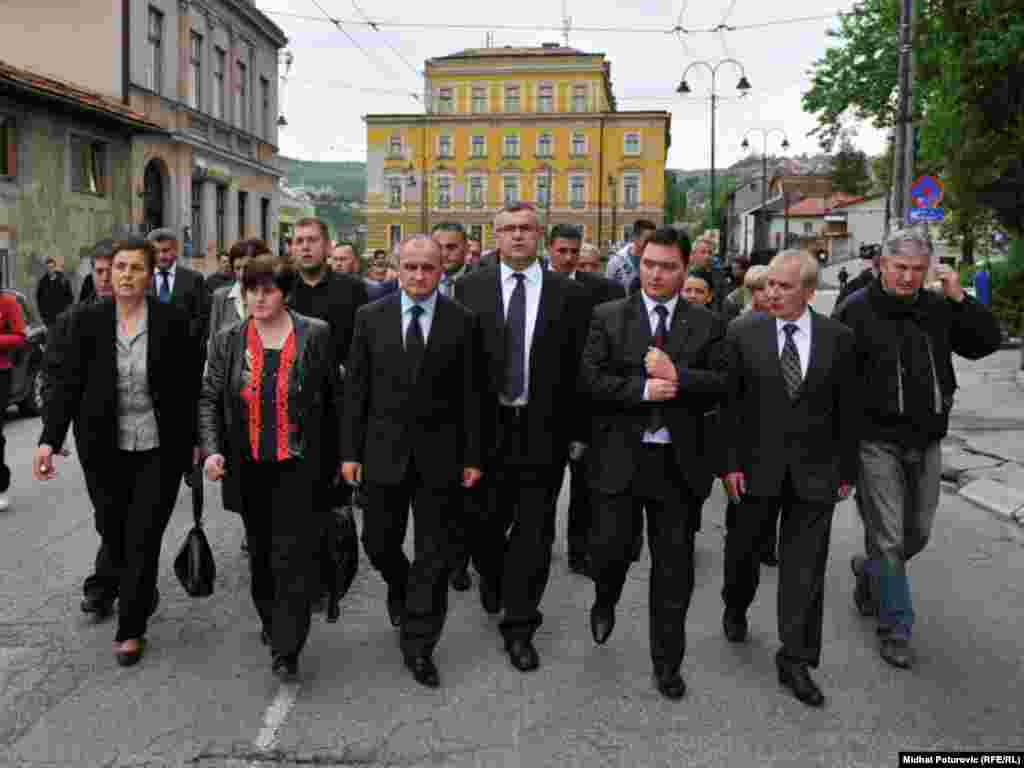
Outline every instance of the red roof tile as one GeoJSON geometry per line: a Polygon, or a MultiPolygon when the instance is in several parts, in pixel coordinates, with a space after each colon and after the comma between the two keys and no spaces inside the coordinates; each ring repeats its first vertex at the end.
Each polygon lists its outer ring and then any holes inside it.
{"type": "Polygon", "coordinates": [[[0,85],[8,83],[44,96],[60,100],[72,101],[84,110],[97,112],[122,122],[127,122],[140,128],[163,131],[162,127],[151,121],[144,115],[113,99],[71,83],[23,69],[14,67],[6,62],[0,61],[0,85]]]}
{"type": "Polygon", "coordinates": [[[847,195],[843,193],[837,193],[829,197],[808,197],[788,207],[788,215],[808,217],[823,216],[831,210],[863,201],[865,197],[847,195]]]}

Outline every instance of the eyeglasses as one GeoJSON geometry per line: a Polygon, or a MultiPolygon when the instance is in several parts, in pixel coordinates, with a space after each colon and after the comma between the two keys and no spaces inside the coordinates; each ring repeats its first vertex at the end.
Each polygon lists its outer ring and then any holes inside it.
{"type": "Polygon", "coordinates": [[[519,225],[508,225],[497,228],[496,232],[500,234],[514,234],[517,232],[521,234],[526,234],[534,232],[538,229],[536,226],[531,224],[521,224],[519,225]]]}

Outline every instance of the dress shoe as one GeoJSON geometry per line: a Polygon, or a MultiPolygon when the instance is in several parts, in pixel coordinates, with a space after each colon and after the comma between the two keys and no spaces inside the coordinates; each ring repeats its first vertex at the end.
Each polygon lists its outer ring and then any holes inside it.
{"type": "Polygon", "coordinates": [[[404,598],[389,598],[387,601],[387,609],[390,622],[393,628],[400,628],[405,618],[405,603],[404,598]]]}
{"type": "Polygon", "coordinates": [[[415,680],[422,685],[427,687],[436,688],[440,685],[439,674],[436,666],[430,656],[424,655],[419,656],[409,657],[405,659],[405,665],[412,673],[415,680]]]}
{"type": "Polygon", "coordinates": [[[502,608],[500,590],[495,586],[485,580],[481,577],[479,586],[481,603],[487,613],[493,615],[501,612],[502,608]]]}
{"type": "Polygon", "coordinates": [[[777,658],[777,665],[779,682],[790,689],[798,700],[811,707],[820,707],[824,705],[825,699],[820,689],[810,676],[807,665],[802,663],[786,661],[777,658]]]}
{"type": "Polygon", "coordinates": [[[283,683],[293,682],[298,674],[298,663],[297,654],[279,654],[275,653],[273,657],[272,666],[272,673],[283,683]]]}
{"type": "Polygon", "coordinates": [[[685,694],[686,690],[686,686],[678,670],[667,666],[655,667],[654,675],[657,690],[668,699],[675,700],[681,699],[685,694]]]}
{"type": "Polygon", "coordinates": [[[517,639],[509,642],[506,647],[512,665],[521,672],[527,672],[535,670],[539,667],[539,657],[537,652],[531,641],[527,639],[523,640],[517,639]]]}
{"type": "Polygon", "coordinates": [[[772,550],[765,550],[760,553],[760,563],[769,567],[777,567],[779,562],[776,553],[772,550]]]}
{"type": "Polygon", "coordinates": [[[867,559],[862,555],[856,555],[850,561],[851,569],[855,577],[855,585],[853,598],[859,614],[864,617],[877,616],[877,605],[871,595],[870,582],[865,570],[867,559]]]}
{"type": "Polygon", "coordinates": [[[97,620],[102,620],[112,615],[114,608],[114,599],[98,593],[90,593],[85,595],[80,607],[83,613],[94,615],[97,620]]]}
{"type": "Polygon", "coordinates": [[[741,643],[746,641],[748,632],[748,623],[746,617],[741,615],[737,616],[726,611],[723,616],[723,628],[726,639],[732,643],[741,643]]]}
{"type": "Polygon", "coordinates": [[[599,645],[604,645],[610,636],[615,626],[615,613],[614,606],[606,606],[599,603],[595,602],[590,611],[590,627],[594,641],[599,645]]]}
{"type": "Polygon", "coordinates": [[[118,665],[125,667],[132,666],[138,663],[141,659],[145,651],[145,638],[129,639],[116,645],[115,655],[118,665]]]}
{"type": "Polygon", "coordinates": [[[889,664],[895,667],[903,669],[909,669],[913,663],[913,655],[907,639],[899,637],[894,637],[890,635],[885,635],[881,637],[879,650],[882,658],[889,664]]]}
{"type": "Polygon", "coordinates": [[[469,590],[472,585],[472,579],[467,569],[460,569],[452,573],[450,581],[452,588],[457,591],[462,592],[469,590]]]}

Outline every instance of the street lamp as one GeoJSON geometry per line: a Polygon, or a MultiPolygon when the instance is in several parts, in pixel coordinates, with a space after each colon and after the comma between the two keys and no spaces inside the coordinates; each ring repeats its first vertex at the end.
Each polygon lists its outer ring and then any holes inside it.
{"type": "MultiPolygon", "coordinates": [[[[790,145],[784,131],[778,128],[772,129],[753,128],[747,131],[742,140],[741,147],[744,150],[749,150],[750,144],[748,137],[752,134],[760,134],[763,140],[762,157],[762,196],[761,217],[766,216],[765,206],[767,201],[767,151],[768,141],[771,136],[776,133],[780,134],[782,138],[780,146],[783,151],[787,150],[790,145]]],[[[762,241],[761,245],[765,245],[762,241]]]]}
{"type": "Polygon", "coordinates": [[[702,60],[692,62],[684,71],[679,85],[676,90],[681,95],[689,94],[691,90],[686,79],[688,73],[696,66],[704,66],[711,74],[711,165],[710,182],[711,190],[711,214],[712,228],[716,225],[715,154],[715,118],[718,96],[716,88],[716,78],[719,68],[724,64],[729,63],[738,69],[740,73],[740,78],[735,88],[743,94],[750,90],[751,86],[746,76],[742,64],[733,58],[725,58],[714,65],[702,60]]]}

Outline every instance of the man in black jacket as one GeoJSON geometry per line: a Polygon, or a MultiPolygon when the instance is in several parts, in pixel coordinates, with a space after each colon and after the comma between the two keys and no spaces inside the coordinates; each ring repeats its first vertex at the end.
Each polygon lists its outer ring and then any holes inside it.
{"type": "Polygon", "coordinates": [[[74,300],[70,284],[63,272],[58,267],[56,261],[52,256],[46,259],[47,273],[40,278],[36,292],[36,301],[39,312],[46,326],[51,326],[60,314],[72,304],[74,300]]]}
{"type": "Polygon", "coordinates": [[[163,228],[150,232],[147,238],[156,245],[158,252],[158,264],[149,292],[163,303],[170,303],[180,308],[188,315],[190,337],[198,347],[200,363],[205,363],[209,318],[213,302],[204,277],[201,273],[178,264],[179,242],[174,230],[163,228]]]}
{"type": "Polygon", "coordinates": [[[505,609],[501,629],[512,665],[524,672],[536,669],[540,662],[532,639],[542,620],[539,606],[549,575],[555,524],[555,506],[551,491],[551,467],[563,465],[571,441],[580,439],[574,405],[580,355],[585,337],[589,306],[585,290],[564,276],[541,268],[537,260],[539,239],[543,235],[535,209],[525,203],[505,207],[494,220],[501,260],[500,266],[479,268],[455,284],[456,298],[477,315],[481,335],[479,376],[484,398],[483,424],[488,498],[481,521],[474,560],[481,568],[480,598],[489,614],[505,609]]]}
{"type": "Polygon", "coordinates": [[[909,643],[914,618],[906,563],[926,547],[940,496],[941,453],[940,442],[945,435],[957,385],[951,354],[977,360],[999,349],[1001,338],[999,326],[991,312],[964,292],[957,271],[943,265],[936,269],[939,291],[923,288],[933,255],[929,239],[910,229],[893,232],[888,238],[880,262],[879,278],[838,307],[836,317],[851,328],[856,340],[856,381],[852,386],[863,400],[859,452],[858,504],[866,530],[866,556],[855,557],[851,563],[856,579],[854,598],[861,615],[877,615],[881,657],[889,664],[903,669],[913,665],[913,656],[909,643]]]}
{"type": "Polygon", "coordinates": [[[690,306],[680,295],[687,267],[676,233],[669,228],[657,230],[647,242],[640,260],[641,293],[596,307],[582,361],[581,379],[595,408],[592,442],[588,450],[589,480],[594,492],[594,515],[590,551],[596,596],[589,619],[594,642],[605,644],[615,625],[615,608],[626,580],[638,513],[646,509],[652,562],[650,597],[650,650],[657,690],[670,699],[682,698],[686,686],[678,672],[685,653],[685,622],[694,584],[694,536],[701,507],[710,490],[715,468],[707,450],[703,419],[708,404],[724,391],[725,375],[713,368],[726,327],[720,317],[702,307],[690,306]]]}
{"type": "Polygon", "coordinates": [[[342,472],[348,483],[366,482],[371,512],[364,517],[363,541],[368,557],[388,585],[387,609],[393,626],[400,627],[400,644],[406,665],[420,684],[435,688],[440,682],[431,654],[440,636],[447,609],[447,582],[456,523],[451,510],[459,507],[463,489],[473,488],[481,478],[480,395],[474,384],[475,322],[469,311],[437,290],[443,269],[441,251],[435,240],[418,234],[401,245],[399,271],[402,290],[359,310],[348,368],[342,472]],[[415,557],[411,564],[402,549],[412,503],[415,516],[415,557]]]}
{"type": "MultiPolygon", "coordinates": [[[[567,536],[569,569],[576,574],[586,573],[588,556],[588,542],[592,518],[592,499],[584,462],[586,446],[589,442],[592,416],[590,401],[582,393],[574,407],[581,424],[579,430],[587,439],[570,446],[568,465],[570,469],[570,498],[567,536]]],[[[582,235],[579,229],[570,225],[560,224],[552,228],[548,240],[548,249],[551,256],[551,269],[574,280],[587,291],[591,316],[594,308],[607,302],[625,297],[625,290],[622,285],[601,275],[577,271],[577,264],[582,244],[582,235]]],[[[565,465],[555,466],[553,481],[553,491],[556,501],[563,483],[565,465]]],[[[637,535],[642,537],[642,517],[637,535]]]]}
{"type": "Polygon", "coordinates": [[[729,642],[745,642],[748,629],[746,613],[755,596],[760,576],[759,552],[764,524],[781,512],[778,603],[778,631],[782,646],[775,658],[780,682],[806,705],[821,707],[825,698],[807,670],[820,664],[825,576],[834,504],[850,494],[856,474],[856,411],[851,383],[854,371],[853,336],[844,325],[814,312],[809,306],[817,283],[818,263],[807,253],[787,249],[776,256],[770,266],[767,290],[772,315],[755,312],[744,315],[729,325],[724,349],[728,384],[722,419],[725,447],[725,479],[728,497],[738,505],[734,526],[726,534],[723,630],[729,642]]]}

